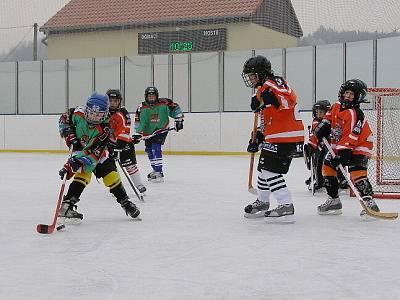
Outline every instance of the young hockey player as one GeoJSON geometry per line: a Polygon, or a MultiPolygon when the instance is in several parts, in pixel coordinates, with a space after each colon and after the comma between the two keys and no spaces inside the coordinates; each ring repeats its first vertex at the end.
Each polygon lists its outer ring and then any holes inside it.
{"type": "Polygon", "coordinates": [[[70,109],[68,113],[61,116],[59,122],[59,128],[60,134],[65,140],[68,147],[73,147],[73,151],[71,156],[59,172],[61,178],[73,179],[63,200],[59,216],[67,219],[78,220],[83,220],[83,214],[77,211],[77,204],[80,200],[80,196],[90,181],[93,172],[97,178],[102,178],[104,184],[116,198],[118,202],[124,210],[126,214],[133,218],[137,218],[140,213],[139,209],[130,200],[122,184],[116,168],[115,161],[108,156],[108,146],[111,130],[107,122],[109,111],[109,103],[108,96],[94,92],[89,97],[84,107],[80,106],[74,109],[70,109]]]}
{"type": "Polygon", "coordinates": [[[178,131],[183,129],[183,114],[178,104],[167,98],[159,98],[159,94],[156,87],[150,86],[145,89],[145,101],[141,103],[136,112],[135,119],[135,130],[137,134],[133,136],[134,142],[138,143],[142,137],[145,139],[145,151],[147,154],[153,171],[148,174],[148,180],[152,182],[163,182],[164,178],[162,160],[162,146],[164,143],[168,134],[169,118],[175,119],[175,130],[178,131]],[[152,136],[147,139],[146,136],[152,136]]]}
{"type": "Polygon", "coordinates": [[[147,189],[143,184],[137,164],[136,154],[134,144],[131,137],[131,119],[128,111],[123,107],[121,107],[122,97],[121,92],[117,89],[109,89],[106,93],[109,98],[110,106],[110,116],[109,123],[113,133],[114,139],[110,142],[111,151],[120,151],[120,155],[119,157],[122,167],[126,169],[134,184],[140,193],[144,193],[147,189]]]}
{"type": "MultiPolygon", "coordinates": [[[[314,183],[314,190],[317,190],[323,187],[322,164],[325,156],[327,152],[324,146],[319,144],[314,134],[314,131],[317,125],[320,123],[327,112],[331,107],[331,105],[328,100],[320,100],[314,104],[312,109],[313,119],[311,127],[309,131],[309,139],[308,143],[304,145],[304,153],[307,163],[307,167],[310,171],[313,167],[314,183]]],[[[311,176],[305,182],[311,191],[312,179],[311,176]]]]}
{"type": "MultiPolygon", "coordinates": [[[[322,120],[327,112],[331,109],[331,103],[327,100],[320,100],[315,103],[312,110],[313,118],[312,124],[309,133],[309,139],[308,144],[304,144],[304,153],[306,158],[308,170],[312,169],[311,168],[311,160],[312,162],[313,171],[314,177],[314,191],[318,190],[322,188],[324,184],[324,181],[322,173],[322,167],[324,159],[328,151],[327,150],[323,143],[319,143],[318,140],[314,134],[314,130],[322,120]]],[[[340,189],[346,189],[349,187],[347,181],[339,169],[337,175],[338,180],[340,189]]],[[[312,182],[311,177],[306,180],[306,184],[311,191],[311,184],[312,182]]]]}
{"type": "MultiPolygon", "coordinates": [[[[373,210],[379,212],[379,208],[373,199],[373,192],[372,187],[367,177],[367,170],[368,160],[371,155],[373,147],[373,134],[369,125],[360,107],[360,103],[365,102],[365,98],[367,91],[367,87],[365,83],[358,79],[353,79],[347,81],[341,85],[338,95],[338,102],[334,103],[331,109],[325,116],[321,123],[315,128],[315,134],[319,141],[324,137],[329,138],[333,149],[336,155],[334,158],[329,154],[325,158],[323,166],[323,175],[328,197],[325,203],[321,204],[317,209],[319,214],[323,215],[328,214],[342,214],[342,204],[338,195],[339,185],[336,175],[339,164],[343,166],[348,166],[348,170],[352,181],[362,197],[364,204],[373,210]]],[[[362,215],[366,214],[364,210],[360,214],[362,215]]]]}
{"type": "Polygon", "coordinates": [[[254,142],[250,141],[247,152],[256,153],[261,145],[261,152],[258,165],[258,180],[257,184],[258,196],[257,200],[244,208],[246,218],[264,217],[268,220],[272,220],[288,222],[294,222],[294,207],[291,195],[287,187],[283,175],[288,172],[293,157],[303,157],[304,126],[297,114],[297,96],[284,79],[273,74],[270,61],[263,56],[258,55],[247,60],[244,65],[242,75],[246,87],[256,88],[256,92],[251,101],[251,108],[254,113],[259,113],[261,122],[254,142]],[[277,199],[278,205],[275,209],[269,210],[271,194],[277,199]]]}

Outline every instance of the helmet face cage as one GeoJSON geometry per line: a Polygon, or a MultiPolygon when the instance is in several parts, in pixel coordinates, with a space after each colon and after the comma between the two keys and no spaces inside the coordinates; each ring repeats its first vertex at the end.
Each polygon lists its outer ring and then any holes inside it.
{"type": "Polygon", "coordinates": [[[338,96],[339,98],[339,102],[345,107],[349,107],[356,106],[363,102],[365,102],[365,98],[367,93],[367,85],[362,81],[358,79],[351,79],[353,80],[349,80],[342,84],[339,90],[338,96]],[[354,92],[354,98],[351,102],[346,100],[345,100],[343,96],[346,91],[350,91],[354,92]]]}
{"type": "Polygon", "coordinates": [[[151,105],[157,102],[159,97],[158,91],[156,87],[150,86],[152,87],[147,87],[145,91],[145,101],[151,105]],[[154,95],[156,96],[155,99],[149,100],[148,96],[150,95],[154,95]]]}
{"type": "Polygon", "coordinates": [[[88,99],[86,104],[85,113],[85,118],[89,124],[98,124],[102,123],[107,119],[109,111],[109,102],[108,97],[107,95],[99,94],[95,92],[88,99]]]}
{"type": "Polygon", "coordinates": [[[243,67],[242,78],[244,82],[247,87],[256,87],[256,86],[264,83],[268,75],[272,75],[273,74],[271,70],[271,65],[270,61],[263,56],[259,55],[250,58],[245,62],[243,67]]]}
{"type": "Polygon", "coordinates": [[[122,97],[122,96],[121,92],[117,89],[109,89],[106,93],[109,98],[110,106],[110,112],[114,113],[115,112],[121,107],[122,97]]]}
{"type": "Polygon", "coordinates": [[[317,118],[316,110],[318,109],[322,110],[326,113],[327,111],[331,109],[331,105],[329,101],[327,100],[319,100],[321,101],[317,101],[313,106],[312,112],[313,114],[313,118],[317,118]]]}

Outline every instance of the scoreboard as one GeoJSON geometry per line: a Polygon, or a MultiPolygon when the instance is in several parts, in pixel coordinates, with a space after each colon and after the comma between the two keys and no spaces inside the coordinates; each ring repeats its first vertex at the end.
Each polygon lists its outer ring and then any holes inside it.
{"type": "Polygon", "coordinates": [[[138,54],[158,54],[179,53],[196,52],[219,51],[226,50],[226,28],[218,28],[216,29],[205,29],[193,30],[177,31],[155,32],[138,33],[138,54]]]}

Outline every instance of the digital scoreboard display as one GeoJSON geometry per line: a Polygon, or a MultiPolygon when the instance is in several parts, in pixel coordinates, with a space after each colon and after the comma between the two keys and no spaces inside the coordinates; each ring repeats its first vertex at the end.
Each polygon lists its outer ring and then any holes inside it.
{"type": "Polygon", "coordinates": [[[226,28],[220,28],[216,29],[207,29],[179,31],[159,32],[138,33],[138,54],[160,54],[177,53],[196,52],[219,51],[226,50],[226,28]]]}

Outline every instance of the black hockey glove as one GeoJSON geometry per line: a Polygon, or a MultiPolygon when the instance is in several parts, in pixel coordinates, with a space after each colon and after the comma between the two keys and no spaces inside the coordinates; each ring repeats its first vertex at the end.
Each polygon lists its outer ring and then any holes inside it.
{"type": "Polygon", "coordinates": [[[135,133],[134,135],[133,133],[132,140],[133,144],[137,144],[140,143],[141,139],[142,139],[142,135],[140,134],[135,133]]]}
{"type": "Polygon", "coordinates": [[[263,143],[265,138],[261,131],[256,131],[256,134],[254,142],[252,138],[249,140],[249,144],[247,148],[247,152],[251,153],[255,153],[259,151],[260,144],[262,144],[263,143]]]}
{"type": "Polygon", "coordinates": [[[59,172],[60,178],[63,179],[65,175],[67,180],[68,180],[73,177],[74,174],[82,167],[83,163],[78,159],[74,157],[72,157],[68,159],[67,163],[65,163],[63,167],[59,172]]]}
{"type": "Polygon", "coordinates": [[[352,153],[351,154],[351,149],[343,149],[345,150],[340,150],[336,156],[330,159],[330,164],[333,168],[338,169],[339,164],[340,165],[344,166],[348,165],[351,159],[352,153]]]}
{"type": "Polygon", "coordinates": [[[331,125],[329,121],[324,119],[316,126],[314,130],[314,134],[317,138],[320,142],[324,136],[328,140],[331,132],[331,125]]]}
{"type": "Polygon", "coordinates": [[[175,129],[178,133],[178,131],[183,129],[183,120],[181,119],[176,119],[175,122],[175,129]]]}
{"type": "Polygon", "coordinates": [[[253,112],[257,113],[258,112],[265,108],[267,106],[263,103],[262,103],[258,100],[256,96],[253,96],[251,100],[251,102],[250,106],[253,112]]]}

